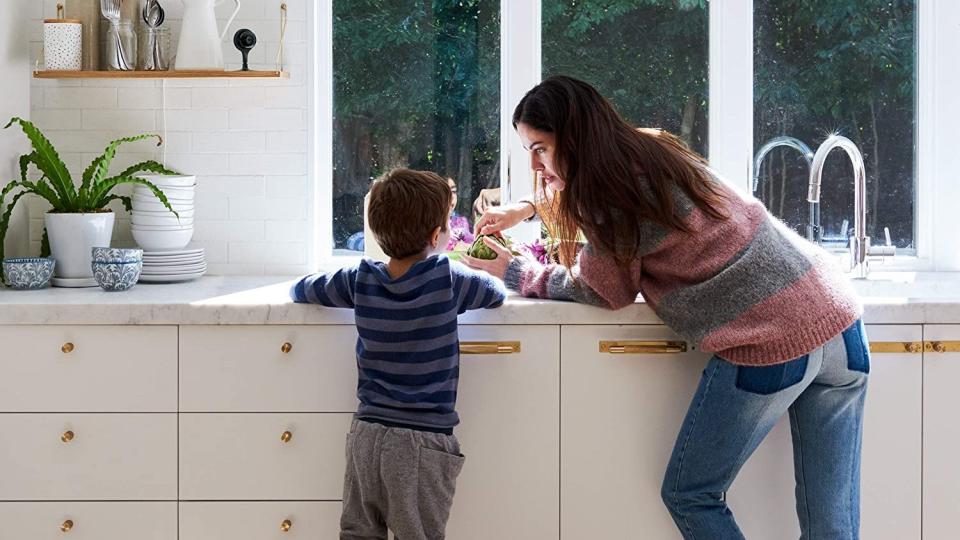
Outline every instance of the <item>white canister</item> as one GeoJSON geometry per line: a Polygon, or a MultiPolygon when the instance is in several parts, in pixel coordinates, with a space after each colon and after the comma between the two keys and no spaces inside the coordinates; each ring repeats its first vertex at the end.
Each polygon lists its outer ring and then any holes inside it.
{"type": "Polygon", "coordinates": [[[82,67],[82,25],[80,20],[74,19],[45,19],[44,24],[44,58],[45,70],[56,71],[79,71],[82,67]]]}

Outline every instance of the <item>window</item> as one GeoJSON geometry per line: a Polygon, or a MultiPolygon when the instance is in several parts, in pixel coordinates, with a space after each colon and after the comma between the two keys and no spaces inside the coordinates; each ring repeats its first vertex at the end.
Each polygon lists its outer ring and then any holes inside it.
{"type": "Polygon", "coordinates": [[[602,2],[559,0],[542,0],[542,71],[544,77],[556,74],[569,75],[589,82],[610,99],[625,118],[638,127],[659,127],[676,134],[702,155],[707,155],[708,29],[708,9],[706,0],[651,0],[640,2],[625,0],[602,2]]]}
{"type": "Polygon", "coordinates": [[[459,195],[456,212],[469,217],[473,200],[481,188],[498,187],[500,172],[500,38],[499,1],[493,0],[465,0],[446,2],[380,0],[338,0],[333,2],[333,248],[340,254],[363,251],[363,199],[373,179],[394,167],[403,166],[433,171],[456,180],[459,195]]]}
{"type": "MultiPolygon", "coordinates": [[[[917,42],[915,29],[916,9],[914,0],[754,0],[754,151],[777,137],[790,137],[807,145],[813,151],[832,132],[850,138],[863,153],[867,177],[867,233],[875,244],[884,242],[884,227],[888,227],[895,246],[915,251],[915,171],[917,42]]],[[[807,201],[808,165],[796,148],[781,145],[766,155],[762,167],[755,167],[756,195],[776,215],[805,235],[808,218],[807,201]]],[[[842,248],[853,225],[853,174],[844,152],[836,149],[827,160],[823,175],[821,202],[821,226],[828,243],[842,248]]]]}

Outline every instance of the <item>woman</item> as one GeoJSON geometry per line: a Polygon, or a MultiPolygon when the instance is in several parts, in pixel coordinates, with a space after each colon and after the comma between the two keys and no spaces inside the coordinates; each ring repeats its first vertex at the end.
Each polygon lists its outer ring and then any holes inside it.
{"type": "Polygon", "coordinates": [[[756,199],[744,198],[710,171],[704,160],[666,132],[633,129],[593,87],[576,79],[558,76],[547,79],[527,93],[514,112],[513,123],[537,173],[541,190],[537,204],[523,203],[488,211],[476,224],[480,234],[506,229],[537,212],[561,239],[574,239],[581,230],[589,243],[576,255],[574,242],[564,242],[560,265],[542,266],[516,257],[487,239],[499,256],[492,261],[464,258],[466,263],[503,279],[510,288],[524,295],[581,302],[616,309],[632,304],[639,292],[662,320],[684,338],[713,353],[677,437],[661,489],[663,500],[685,539],[743,539],[724,496],[742,466],[784,412],[789,412],[793,437],[798,512],[803,538],[858,538],[859,521],[859,473],[863,407],[869,368],[868,348],[859,316],[863,310],[844,276],[831,264],[830,256],[771,217],[756,199]]]}

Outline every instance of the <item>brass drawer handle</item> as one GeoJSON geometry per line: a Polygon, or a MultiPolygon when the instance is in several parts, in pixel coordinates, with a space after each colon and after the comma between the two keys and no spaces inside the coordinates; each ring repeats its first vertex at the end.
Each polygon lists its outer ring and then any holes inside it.
{"type": "Polygon", "coordinates": [[[609,341],[603,340],[599,342],[599,352],[603,353],[620,354],[667,354],[687,352],[687,344],[683,341],[659,340],[631,340],[609,341]]]}
{"type": "Polygon", "coordinates": [[[291,441],[292,439],[292,432],[288,430],[282,433],[280,438],[283,443],[287,443],[291,441]]]}
{"type": "Polygon", "coordinates": [[[64,432],[61,436],[61,441],[65,443],[69,443],[70,442],[74,439],[75,435],[73,431],[68,430],[64,432]]]}
{"type": "Polygon", "coordinates": [[[921,342],[909,342],[872,342],[868,345],[871,353],[908,353],[912,354],[921,353],[924,348],[924,344],[921,342]]]}
{"type": "Polygon", "coordinates": [[[292,527],[292,521],[289,519],[285,519],[281,524],[279,529],[283,532],[288,532],[292,527]]]}
{"type": "Polygon", "coordinates": [[[927,352],[946,353],[953,352],[960,352],[960,341],[929,341],[924,343],[924,351],[927,352]]]}
{"type": "Polygon", "coordinates": [[[65,533],[70,532],[72,529],[74,525],[73,521],[68,519],[63,522],[60,526],[60,530],[65,533]]]}
{"type": "Polygon", "coordinates": [[[285,354],[290,353],[292,349],[292,344],[289,342],[284,342],[281,347],[281,352],[285,354]]]}
{"type": "Polygon", "coordinates": [[[483,341],[469,341],[460,343],[460,354],[512,354],[521,352],[521,341],[501,341],[497,342],[493,341],[489,342],[483,341]]]}
{"type": "Polygon", "coordinates": [[[71,353],[75,348],[75,345],[71,342],[67,342],[62,345],[61,349],[62,353],[67,354],[71,353]]]}

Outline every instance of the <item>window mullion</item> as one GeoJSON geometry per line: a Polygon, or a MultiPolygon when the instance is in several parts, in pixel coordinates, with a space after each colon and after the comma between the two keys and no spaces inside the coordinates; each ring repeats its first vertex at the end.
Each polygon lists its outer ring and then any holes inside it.
{"type": "Polygon", "coordinates": [[[527,154],[514,132],[511,119],[514,108],[526,92],[541,81],[541,1],[509,2],[504,1],[501,5],[501,180],[501,194],[503,203],[513,202],[530,192],[531,180],[527,154]]]}
{"type": "Polygon", "coordinates": [[[312,21],[309,45],[312,59],[308,63],[308,79],[311,83],[309,110],[312,127],[309,131],[309,162],[311,166],[311,180],[308,184],[309,210],[308,220],[311,234],[309,245],[311,249],[307,259],[311,268],[317,268],[332,258],[333,248],[333,55],[333,0],[319,0],[308,3],[313,11],[307,20],[312,21]]]}

